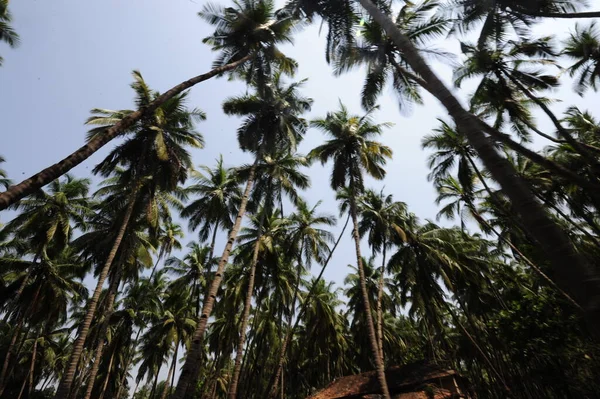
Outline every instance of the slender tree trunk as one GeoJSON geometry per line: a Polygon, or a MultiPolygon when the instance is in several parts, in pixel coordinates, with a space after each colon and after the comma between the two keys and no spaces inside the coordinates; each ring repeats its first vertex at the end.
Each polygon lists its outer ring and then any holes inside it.
{"type": "Polygon", "coordinates": [[[166,399],[167,397],[170,386],[170,382],[174,377],[174,372],[176,367],[178,350],[179,343],[177,342],[176,341],[176,346],[174,352],[174,356],[172,360],[171,366],[169,370],[161,397],[161,399],[166,399]]]}
{"type": "MultiPolygon", "coordinates": [[[[104,380],[101,391],[98,397],[98,399],[103,399],[109,382],[110,380],[110,374],[113,366],[116,348],[116,347],[112,350],[111,357],[110,356],[109,363],[107,373],[104,380]]],[[[114,399],[118,399],[119,397],[118,395],[114,397],[114,399]]]]}
{"type": "Polygon", "coordinates": [[[130,196],[128,205],[122,223],[106,261],[100,273],[94,293],[88,304],[87,312],[81,325],[79,331],[77,338],[74,343],[71,355],[64,374],[56,392],[55,399],[67,399],[74,379],[74,377],[92,321],[94,317],[104,283],[108,275],[114,259],[116,255],[126,231],[133,212],[139,188],[136,184],[130,196]]]}
{"type": "MultiPolygon", "coordinates": [[[[136,384],[134,388],[133,395],[132,393],[132,398],[134,398],[136,394],[139,387],[140,381],[141,380],[136,380],[136,384]]],[[[118,399],[117,397],[116,399],[118,399]]]]}
{"type": "Polygon", "coordinates": [[[534,17],[551,18],[571,19],[586,18],[600,18],[600,11],[592,11],[590,12],[586,12],[564,13],[537,12],[529,12],[526,14],[534,17]]]}
{"type": "Polygon", "coordinates": [[[525,222],[530,233],[539,242],[553,264],[559,285],[572,297],[586,309],[588,322],[596,334],[600,334],[600,278],[595,271],[591,270],[583,257],[576,252],[567,236],[550,218],[528,188],[518,176],[512,165],[504,158],[499,155],[492,143],[481,130],[486,124],[466,111],[425,62],[407,36],[403,34],[390,18],[369,0],[360,0],[361,4],[379,25],[382,26],[391,39],[403,53],[404,58],[409,64],[426,82],[432,93],[443,105],[456,122],[457,126],[463,130],[469,142],[477,152],[486,167],[498,182],[525,222]]]}
{"type": "Polygon", "coordinates": [[[257,156],[252,168],[251,168],[246,186],[235,222],[229,234],[228,240],[220,260],[214,277],[211,283],[208,295],[204,302],[202,312],[196,329],[192,338],[183,368],[175,391],[171,399],[184,399],[186,391],[190,383],[195,382],[199,369],[202,353],[202,344],[208,321],[215,303],[217,293],[220,286],[228,259],[241,225],[242,220],[245,214],[247,204],[254,181],[257,163],[259,158],[257,156]]]}
{"type": "Polygon", "coordinates": [[[212,259],[214,255],[215,244],[218,231],[219,222],[217,222],[213,228],[213,232],[211,242],[210,251],[208,257],[205,262],[206,263],[210,262],[212,259]]]}
{"type": "Polygon", "coordinates": [[[382,252],[383,259],[382,264],[380,269],[380,273],[378,285],[377,310],[377,331],[379,351],[382,362],[384,362],[384,356],[383,345],[384,341],[383,334],[383,321],[382,302],[384,286],[385,260],[386,262],[386,248],[387,242],[384,241],[382,252]]]}
{"type": "Polygon", "coordinates": [[[12,186],[6,191],[0,194],[0,210],[4,210],[12,204],[61,176],[85,160],[109,142],[145,116],[149,115],[168,100],[199,83],[234,69],[251,59],[255,56],[251,54],[242,59],[214,69],[207,73],[196,76],[173,87],[158,97],[144,108],[133,112],[111,127],[59,162],[39,172],[18,184],[12,186]]]}
{"type": "Polygon", "coordinates": [[[35,340],[33,345],[32,354],[30,365],[27,375],[23,382],[17,399],[21,399],[28,382],[29,382],[29,391],[28,397],[30,396],[32,388],[33,374],[35,366],[35,362],[37,353],[37,346],[39,337],[39,333],[35,335],[35,340]]]}
{"type": "Polygon", "coordinates": [[[260,249],[260,245],[263,233],[263,226],[265,217],[266,209],[262,209],[259,222],[258,233],[254,247],[252,261],[249,276],[248,285],[241,323],[240,332],[237,348],[233,372],[229,387],[228,398],[231,399],[236,399],[237,395],[238,383],[241,371],[243,352],[246,336],[246,331],[250,314],[256,271],[260,249]]]}
{"type": "Polygon", "coordinates": [[[368,336],[370,343],[376,369],[378,379],[384,399],[391,399],[385,375],[385,370],[383,360],[380,356],[380,352],[372,316],[372,311],[369,299],[366,283],[366,277],[360,249],[360,238],[358,230],[358,224],[357,209],[354,186],[351,180],[351,186],[350,209],[353,225],[353,235],[358,268],[364,309],[368,330],[368,336]]]}
{"type": "Polygon", "coordinates": [[[271,388],[268,396],[270,399],[274,399],[277,394],[279,382],[285,360],[287,349],[296,329],[310,302],[318,284],[321,280],[325,270],[331,259],[334,252],[341,240],[345,232],[351,218],[349,214],[341,232],[323,265],[319,274],[312,285],[306,297],[296,318],[294,325],[289,330],[281,345],[278,364],[275,372],[271,380],[271,388]]]}
{"type": "Polygon", "coordinates": [[[84,395],[84,399],[90,399],[91,397],[96,378],[101,362],[105,344],[104,342],[110,323],[110,318],[113,312],[113,308],[117,292],[118,287],[120,283],[121,271],[119,270],[114,277],[113,281],[111,281],[107,294],[106,301],[105,315],[98,334],[98,340],[95,351],[94,359],[86,387],[86,391],[84,395]]]}

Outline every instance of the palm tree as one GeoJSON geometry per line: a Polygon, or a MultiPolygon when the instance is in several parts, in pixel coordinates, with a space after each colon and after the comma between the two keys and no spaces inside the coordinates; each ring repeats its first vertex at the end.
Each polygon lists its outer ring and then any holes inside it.
{"type": "Polygon", "coordinates": [[[220,229],[228,231],[233,227],[235,214],[239,208],[241,193],[238,181],[233,169],[223,167],[223,159],[222,154],[217,161],[216,166],[212,169],[207,166],[201,166],[202,172],[192,171],[192,177],[196,183],[186,188],[186,193],[194,196],[199,195],[198,199],[194,200],[182,211],[181,216],[189,219],[189,230],[194,230],[200,226],[199,239],[203,242],[209,238],[212,228],[212,237],[210,243],[210,252],[207,257],[212,260],[217,233],[220,229]]]}
{"type": "MultiPolygon", "coordinates": [[[[105,159],[94,168],[94,172],[107,177],[116,172],[124,195],[115,194],[107,203],[113,202],[114,209],[124,209],[122,219],[113,243],[98,277],[96,288],[88,304],[85,318],[80,326],[68,367],[56,392],[55,399],[67,399],[70,391],[86,338],[96,310],[104,282],[109,273],[122,241],[128,230],[130,220],[135,220],[135,215],[146,214],[150,227],[158,227],[159,213],[157,193],[174,191],[178,185],[187,179],[188,171],[192,164],[190,155],[186,147],[201,148],[203,144],[202,136],[193,130],[194,120],[203,119],[204,115],[198,110],[189,111],[185,106],[186,92],[164,101],[151,117],[144,118],[141,122],[131,127],[130,131],[134,134],[112,150],[105,159]],[[118,167],[128,168],[123,170],[118,167]]],[[[101,135],[133,111],[116,111],[96,109],[87,124],[100,125],[89,132],[89,140],[101,135]]],[[[149,88],[139,72],[135,72],[136,82],[133,87],[136,92],[138,106],[142,107],[147,105],[160,95],[149,88]]]]}
{"type": "Polygon", "coordinates": [[[383,321],[382,300],[384,292],[384,278],[386,262],[386,251],[392,242],[406,240],[406,236],[402,226],[402,217],[406,210],[406,204],[399,202],[394,202],[392,195],[384,195],[383,190],[377,193],[372,190],[366,190],[359,200],[358,207],[360,213],[359,234],[361,237],[368,236],[368,242],[373,252],[373,257],[380,252],[382,253],[382,263],[379,269],[379,276],[376,311],[377,317],[377,335],[380,352],[380,356],[383,360],[383,321]]]}
{"type": "Polygon", "coordinates": [[[573,59],[575,63],[569,67],[569,73],[571,77],[576,76],[575,87],[576,92],[581,95],[590,87],[595,91],[597,82],[600,78],[600,72],[599,68],[600,58],[600,37],[595,22],[587,26],[576,25],[575,30],[564,43],[565,47],[562,53],[573,59]]]}
{"type": "MultiPolygon", "coordinates": [[[[381,25],[398,48],[403,52],[405,60],[422,79],[419,83],[442,103],[477,152],[485,167],[499,184],[522,218],[527,228],[542,246],[553,264],[557,282],[562,288],[587,310],[587,317],[593,325],[598,326],[600,307],[593,305],[595,298],[600,296],[600,280],[595,277],[596,273],[574,249],[567,236],[551,219],[534,197],[531,192],[515,174],[514,169],[510,163],[498,153],[490,139],[485,136],[484,131],[492,134],[498,132],[464,109],[456,98],[430,68],[406,35],[395,26],[394,22],[369,0],[358,0],[377,23],[381,25]],[[587,290],[581,290],[580,285],[586,282],[587,290]],[[563,265],[570,265],[568,270],[563,265]]],[[[600,326],[594,328],[600,331],[600,326]]]]}
{"type": "Polygon", "coordinates": [[[286,149],[291,153],[302,138],[307,126],[306,122],[300,115],[310,109],[312,100],[302,97],[298,91],[302,83],[295,83],[285,86],[280,73],[276,73],[270,83],[256,86],[256,93],[226,100],[223,107],[226,114],[246,117],[238,131],[238,141],[241,149],[255,154],[254,166],[247,169],[246,185],[234,224],[229,233],[228,240],[218,264],[216,272],[203,305],[203,309],[187,355],[177,387],[172,399],[183,399],[189,385],[196,380],[202,353],[202,341],[228,259],[240,228],[252,190],[260,160],[266,155],[278,149],[286,149]]]}
{"type": "Polygon", "coordinates": [[[313,149],[309,154],[309,158],[320,161],[323,165],[332,159],[333,169],[331,176],[331,187],[335,190],[347,187],[350,193],[350,212],[353,223],[353,235],[365,311],[368,328],[369,339],[381,389],[385,398],[391,399],[385,378],[384,367],[380,354],[379,347],[370,309],[360,245],[357,198],[364,190],[364,173],[376,179],[382,179],[385,175],[385,171],[382,166],[386,163],[386,158],[391,158],[392,150],[376,141],[370,140],[382,133],[385,127],[389,127],[390,123],[378,124],[373,123],[372,110],[362,117],[351,115],[342,103],[341,110],[334,113],[328,113],[326,118],[312,121],[311,125],[319,129],[332,138],[324,144],[313,149]]]}
{"type": "MultiPolygon", "coordinates": [[[[362,106],[366,109],[372,108],[386,85],[390,81],[396,94],[401,112],[405,108],[409,108],[412,103],[422,104],[422,99],[419,92],[417,83],[412,79],[413,74],[402,58],[402,54],[377,23],[371,20],[362,20],[356,40],[338,46],[335,57],[335,73],[340,74],[364,64],[367,66],[367,74],[361,94],[362,106]]],[[[420,4],[406,3],[400,10],[396,19],[396,25],[402,28],[421,50],[433,56],[443,56],[442,52],[431,47],[429,41],[441,35],[446,31],[449,24],[448,20],[435,15],[430,15],[432,10],[438,6],[438,2],[434,0],[426,0],[420,4]]],[[[389,6],[385,5],[387,12],[391,13],[389,6]]]]}
{"type": "Polygon", "coordinates": [[[269,62],[273,62],[287,72],[295,70],[295,62],[284,56],[277,45],[292,42],[291,35],[296,22],[291,18],[275,12],[274,0],[242,0],[233,2],[234,7],[222,7],[211,4],[206,5],[200,15],[206,21],[215,27],[215,33],[203,40],[212,46],[213,50],[220,52],[214,67],[211,71],[191,78],[152,98],[147,102],[139,105],[138,109],[120,116],[100,135],[96,135],[83,146],[59,162],[46,168],[0,194],[0,211],[67,172],[88,158],[110,141],[115,138],[129,133],[146,118],[151,118],[162,105],[197,84],[217,76],[234,72],[238,67],[243,71],[260,71],[267,75],[270,69],[269,62]]]}
{"type": "MultiPolygon", "coordinates": [[[[9,0],[0,0],[0,40],[6,43],[13,48],[19,45],[19,36],[13,29],[10,25],[12,21],[12,16],[9,10],[8,11],[9,0]]],[[[0,57],[0,67],[2,64],[4,58],[0,57]]]]}
{"type": "MultiPolygon", "coordinates": [[[[12,180],[8,179],[6,171],[2,169],[0,169],[0,185],[4,186],[5,190],[6,189],[11,185],[11,181],[12,180]]],[[[0,164],[5,162],[5,160],[1,155],[0,158],[0,164]]]]}

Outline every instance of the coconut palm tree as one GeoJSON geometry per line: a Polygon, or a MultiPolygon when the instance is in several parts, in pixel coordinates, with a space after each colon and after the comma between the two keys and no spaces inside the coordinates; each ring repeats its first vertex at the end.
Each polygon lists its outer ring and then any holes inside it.
{"type": "MultiPolygon", "coordinates": [[[[94,172],[106,177],[117,172],[118,184],[122,188],[119,194],[114,195],[104,204],[113,202],[114,209],[123,209],[123,215],[111,248],[107,255],[99,274],[95,291],[88,304],[86,315],[78,331],[69,365],[58,387],[55,399],[67,399],[70,391],[86,338],[96,310],[104,282],[108,275],[131,221],[135,221],[136,215],[145,214],[150,228],[158,228],[159,214],[159,204],[157,193],[163,192],[167,193],[176,190],[178,185],[187,179],[188,171],[192,164],[188,148],[201,148],[203,144],[202,135],[194,130],[194,121],[204,119],[204,114],[198,110],[189,111],[185,106],[186,92],[164,101],[151,117],[144,118],[141,122],[131,126],[130,131],[133,135],[117,146],[94,168],[94,172]]],[[[91,140],[104,133],[132,112],[96,109],[87,123],[100,126],[92,129],[87,137],[91,140]]],[[[139,72],[133,72],[136,80],[133,86],[137,96],[137,105],[142,107],[161,95],[149,88],[139,72]]]]}
{"type": "MultiPolygon", "coordinates": [[[[4,42],[13,48],[19,45],[19,37],[10,24],[12,21],[12,16],[9,10],[8,11],[9,0],[0,0],[0,41],[4,42]]],[[[0,67],[2,64],[4,58],[0,57],[0,67]]]]}
{"type": "Polygon", "coordinates": [[[377,335],[381,358],[383,359],[383,315],[382,300],[384,293],[384,278],[386,263],[386,252],[392,242],[406,240],[406,236],[402,225],[403,223],[402,218],[406,211],[406,204],[399,202],[394,202],[392,195],[384,195],[383,190],[378,193],[372,190],[366,190],[359,200],[358,207],[360,213],[359,234],[362,238],[366,235],[374,256],[381,252],[382,254],[382,261],[379,271],[379,277],[377,298],[376,303],[377,325],[377,335]]]}
{"type": "Polygon", "coordinates": [[[291,33],[296,23],[294,19],[276,12],[273,0],[242,0],[234,2],[233,7],[223,7],[208,3],[200,13],[201,17],[215,28],[215,32],[203,40],[220,53],[215,62],[215,67],[210,71],[187,80],[152,98],[147,103],[138,104],[138,109],[119,116],[101,135],[96,135],[83,146],[59,162],[48,167],[0,194],[0,211],[67,172],[88,158],[114,138],[131,133],[145,118],[152,118],[156,111],[166,102],[180,95],[186,90],[197,84],[217,76],[234,72],[239,67],[243,72],[260,71],[254,75],[261,78],[268,75],[271,61],[287,73],[295,70],[295,62],[285,56],[279,48],[280,44],[292,42],[291,33]]]}
{"type": "Polygon", "coordinates": [[[224,167],[222,154],[217,161],[216,166],[212,169],[207,166],[201,166],[201,171],[192,171],[192,178],[195,182],[185,190],[188,195],[199,197],[188,204],[182,212],[181,216],[189,219],[189,227],[193,231],[200,226],[199,239],[203,242],[207,240],[211,234],[209,260],[213,257],[216,238],[219,230],[229,231],[233,227],[235,214],[239,208],[241,193],[238,181],[233,170],[224,167]]]}
{"type": "Polygon", "coordinates": [[[326,143],[315,148],[309,154],[309,159],[318,160],[323,164],[331,160],[333,163],[331,177],[331,187],[335,190],[342,188],[348,188],[350,195],[350,213],[353,223],[353,235],[363,300],[368,328],[369,339],[380,386],[385,398],[391,399],[385,378],[384,367],[380,354],[379,347],[371,313],[360,247],[357,198],[364,191],[364,175],[366,174],[376,179],[381,179],[386,175],[383,166],[392,155],[392,149],[371,139],[382,134],[384,128],[389,127],[390,123],[374,124],[372,110],[362,117],[351,115],[344,105],[340,104],[341,109],[336,112],[330,112],[325,119],[318,119],[311,122],[312,125],[331,137],[326,143]]]}
{"type": "Polygon", "coordinates": [[[281,73],[276,73],[268,84],[256,84],[255,93],[227,100],[223,106],[226,114],[246,117],[238,130],[238,142],[242,150],[252,152],[255,156],[254,165],[247,169],[246,184],[234,224],[229,233],[228,240],[218,264],[216,272],[209,289],[207,297],[203,304],[203,309],[187,355],[177,387],[172,399],[183,399],[189,385],[196,380],[202,353],[202,342],[206,328],[223,276],[224,271],[243,219],[257,174],[257,168],[262,158],[278,150],[292,152],[302,137],[308,125],[301,115],[309,109],[313,101],[300,95],[299,89],[303,82],[284,85],[281,73]]]}

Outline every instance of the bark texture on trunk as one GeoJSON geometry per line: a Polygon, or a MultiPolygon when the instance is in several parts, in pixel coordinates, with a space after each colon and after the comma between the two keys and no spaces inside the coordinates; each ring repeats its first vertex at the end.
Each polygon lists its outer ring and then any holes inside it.
{"type": "Polygon", "coordinates": [[[229,234],[228,240],[225,247],[217,268],[214,278],[211,283],[208,295],[203,305],[201,316],[193,336],[191,342],[176,389],[171,399],[184,399],[189,384],[195,382],[199,370],[202,353],[202,344],[209,317],[210,317],[223,276],[224,271],[236,238],[240,228],[242,220],[245,214],[248,201],[253,184],[256,170],[257,161],[256,160],[252,168],[251,168],[246,186],[235,222],[229,234]]]}
{"type": "Polygon", "coordinates": [[[290,328],[281,346],[277,368],[271,381],[272,385],[268,396],[270,399],[274,399],[277,395],[279,382],[283,367],[288,346],[301,319],[309,304],[317,285],[320,281],[328,264],[331,259],[334,252],[341,240],[345,232],[351,218],[349,214],[341,232],[323,265],[319,274],[310,289],[301,307],[293,327],[290,328]]]}
{"type": "Polygon", "coordinates": [[[260,219],[258,236],[254,247],[253,254],[249,276],[248,285],[241,323],[240,332],[236,353],[234,368],[230,384],[228,395],[228,399],[236,399],[237,395],[238,383],[241,371],[244,345],[246,340],[246,331],[250,314],[252,298],[253,294],[255,277],[260,247],[260,242],[262,238],[262,226],[264,222],[265,210],[263,210],[260,219]]]}
{"type": "Polygon", "coordinates": [[[383,320],[382,303],[384,284],[385,263],[386,259],[386,242],[384,242],[382,252],[383,259],[382,260],[382,264],[380,268],[380,274],[378,284],[378,289],[377,304],[376,308],[377,312],[377,331],[378,343],[380,354],[381,361],[384,362],[384,357],[383,344],[384,340],[383,335],[383,320]]]}
{"type": "Polygon", "coordinates": [[[358,230],[358,223],[356,199],[354,190],[352,189],[352,194],[350,198],[350,209],[353,225],[353,237],[355,245],[355,253],[356,253],[360,284],[362,295],[365,317],[368,329],[368,336],[375,362],[377,375],[382,393],[385,399],[391,399],[385,375],[385,371],[382,358],[380,356],[380,352],[373,320],[366,282],[366,278],[360,247],[360,238],[358,230]]]}
{"type": "Polygon", "coordinates": [[[59,162],[44,169],[18,184],[10,186],[8,190],[0,194],[0,210],[5,209],[12,204],[42,187],[66,173],[86,159],[143,117],[152,113],[165,102],[170,99],[195,85],[225,72],[232,70],[251,59],[254,55],[249,55],[241,59],[221,67],[215,68],[207,73],[196,76],[173,87],[158,97],[144,108],[132,113],[110,128],[103,134],[96,137],[59,162]]]}
{"type": "Polygon", "coordinates": [[[68,398],[77,368],[92,321],[96,311],[104,283],[107,277],[126,231],[133,212],[139,188],[136,186],[131,193],[128,206],[123,219],[122,223],[106,261],[100,273],[94,293],[89,302],[85,317],[81,325],[76,339],[74,343],[71,355],[63,376],[54,398],[57,399],[66,399],[68,398]]]}
{"type": "Polygon", "coordinates": [[[383,27],[390,38],[403,53],[405,59],[413,69],[426,81],[430,91],[443,105],[456,122],[457,126],[463,130],[469,142],[477,152],[483,163],[500,185],[523,219],[529,232],[542,246],[552,263],[559,285],[573,298],[586,309],[588,323],[598,336],[600,333],[600,278],[575,250],[566,234],[554,223],[517,174],[513,166],[497,152],[492,143],[482,132],[484,123],[472,114],[468,113],[429,67],[406,35],[401,32],[391,19],[369,0],[360,0],[361,4],[379,25],[383,27]]]}

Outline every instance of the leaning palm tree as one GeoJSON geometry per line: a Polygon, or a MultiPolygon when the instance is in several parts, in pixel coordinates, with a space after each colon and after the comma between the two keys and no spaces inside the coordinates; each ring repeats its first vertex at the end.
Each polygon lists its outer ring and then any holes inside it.
{"type": "Polygon", "coordinates": [[[163,104],[197,84],[217,76],[233,72],[239,67],[243,71],[261,71],[260,77],[269,73],[269,61],[289,72],[295,70],[295,62],[284,56],[278,45],[292,42],[291,33],[296,23],[294,19],[276,12],[273,0],[241,0],[233,2],[233,7],[223,7],[208,3],[200,13],[201,17],[215,28],[215,33],[203,40],[212,46],[213,50],[220,52],[213,69],[206,73],[196,76],[177,85],[142,105],[118,119],[100,135],[95,136],[83,146],[59,162],[46,168],[0,194],[0,211],[67,172],[85,160],[113,139],[131,132],[132,128],[146,118],[151,117],[163,104]]]}
{"type": "MultiPolygon", "coordinates": [[[[0,41],[7,43],[11,47],[16,47],[19,43],[19,36],[10,25],[12,21],[12,16],[9,10],[8,11],[9,0],[0,0],[0,41]]],[[[2,64],[4,58],[0,57],[0,67],[2,64]]]]}
{"type": "Polygon", "coordinates": [[[246,178],[246,184],[235,221],[228,235],[228,240],[218,264],[216,272],[211,282],[206,299],[203,304],[203,309],[186,358],[178,384],[172,399],[183,399],[190,384],[195,383],[199,370],[202,353],[202,342],[209,318],[212,312],[216,296],[222,280],[224,271],[243,219],[257,174],[258,165],[265,155],[278,149],[293,151],[305,132],[307,124],[300,114],[310,109],[313,100],[300,96],[299,89],[303,82],[285,85],[280,73],[276,73],[269,84],[256,83],[255,93],[227,100],[223,107],[226,114],[246,117],[238,131],[238,141],[242,150],[252,152],[255,156],[254,165],[249,168],[246,178]]]}
{"type": "MultiPolygon", "coordinates": [[[[130,127],[132,136],[113,149],[104,160],[95,167],[94,172],[106,176],[117,172],[118,184],[122,188],[105,202],[114,202],[114,209],[123,209],[123,215],[116,235],[99,274],[95,290],[88,304],[85,317],[79,328],[69,364],[58,387],[55,399],[67,399],[89,330],[96,311],[104,283],[126,234],[131,221],[135,220],[135,215],[146,214],[150,228],[157,228],[159,217],[159,193],[175,191],[178,185],[187,179],[188,171],[192,164],[188,148],[201,148],[203,144],[202,135],[194,130],[194,121],[204,119],[203,113],[198,110],[189,111],[185,106],[186,92],[173,97],[166,101],[149,117],[130,127]]],[[[133,111],[116,111],[96,109],[87,123],[100,126],[89,132],[89,140],[102,135],[133,111]]],[[[159,93],[150,90],[139,72],[133,72],[136,79],[133,87],[136,92],[138,106],[143,107],[159,97],[159,93]]]]}
{"type": "Polygon", "coordinates": [[[363,296],[363,303],[368,327],[369,339],[381,389],[386,399],[390,398],[389,392],[385,378],[384,367],[380,354],[379,347],[371,313],[360,246],[357,197],[364,191],[364,175],[366,174],[376,179],[383,179],[385,172],[383,166],[392,155],[392,149],[371,139],[382,134],[384,128],[392,126],[388,123],[378,124],[373,123],[373,109],[362,117],[351,115],[343,104],[339,104],[342,108],[336,112],[328,113],[326,118],[312,121],[311,125],[322,131],[332,138],[324,144],[315,148],[310,152],[309,159],[318,160],[323,164],[333,160],[331,179],[331,187],[335,190],[347,187],[350,193],[349,203],[353,224],[353,236],[355,243],[356,259],[360,277],[360,284],[363,296]]]}

